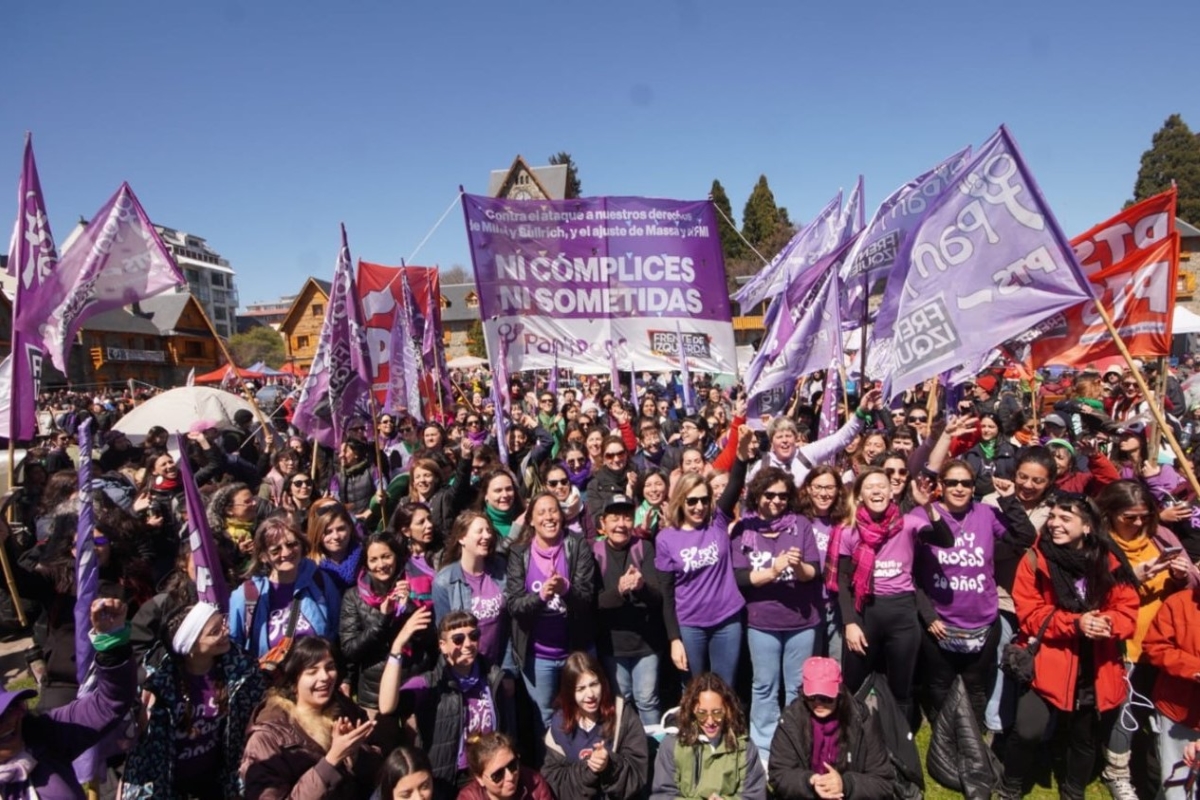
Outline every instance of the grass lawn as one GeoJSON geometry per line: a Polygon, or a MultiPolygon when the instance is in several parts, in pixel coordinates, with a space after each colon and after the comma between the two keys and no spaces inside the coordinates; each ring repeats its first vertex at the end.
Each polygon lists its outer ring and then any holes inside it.
{"type": "MultiPolygon", "coordinates": [[[[963,797],[961,793],[946,789],[936,782],[926,773],[925,778],[926,782],[925,799],[930,800],[950,800],[963,797]]],[[[923,724],[917,735],[916,740],[922,763],[924,765],[930,737],[930,728],[928,724],[923,724]]],[[[1087,788],[1086,798],[1099,800],[1110,798],[1109,793],[1100,782],[1096,781],[1087,788]]],[[[1058,792],[1056,788],[1047,788],[1040,786],[1035,786],[1033,790],[1027,797],[1034,798],[1058,798],[1058,792]]]]}

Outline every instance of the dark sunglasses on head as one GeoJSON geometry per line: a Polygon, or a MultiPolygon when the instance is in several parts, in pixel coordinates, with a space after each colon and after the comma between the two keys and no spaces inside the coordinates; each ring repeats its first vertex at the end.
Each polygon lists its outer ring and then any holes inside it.
{"type": "Polygon", "coordinates": [[[703,496],[692,497],[690,496],[685,498],[686,506],[691,507],[701,505],[707,505],[710,501],[710,495],[705,495],[703,496]]]}
{"type": "Polygon", "coordinates": [[[519,771],[519,759],[515,755],[509,762],[498,769],[488,774],[488,777],[491,782],[498,784],[504,779],[505,773],[516,775],[519,771]]]}
{"type": "Polygon", "coordinates": [[[479,628],[474,628],[467,632],[460,632],[452,634],[449,638],[452,643],[457,647],[461,647],[468,638],[473,642],[479,642],[481,635],[479,628]]]}
{"type": "Polygon", "coordinates": [[[941,480],[943,487],[950,488],[961,487],[965,488],[974,486],[974,481],[969,479],[950,479],[946,478],[941,480]]]}

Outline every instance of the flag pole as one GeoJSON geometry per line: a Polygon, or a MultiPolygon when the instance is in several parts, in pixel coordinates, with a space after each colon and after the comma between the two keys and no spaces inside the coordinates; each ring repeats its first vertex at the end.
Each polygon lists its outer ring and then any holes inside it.
{"type": "MultiPolygon", "coordinates": [[[[1158,372],[1158,384],[1156,388],[1158,393],[1158,397],[1165,397],[1167,381],[1166,370],[1166,362],[1165,358],[1161,356],[1157,358],[1158,372]]],[[[1162,440],[1162,432],[1156,424],[1151,441],[1148,444],[1148,453],[1151,458],[1156,458],[1161,448],[1162,440]]]]}
{"type": "Polygon", "coordinates": [[[1170,427],[1166,422],[1157,397],[1147,384],[1140,371],[1134,367],[1134,359],[1120,335],[1103,303],[1096,301],[1094,304],[1120,353],[1125,360],[1144,397],[1148,399],[1148,406],[1162,435],[1166,438],[1193,492],[1200,498],[1200,485],[1191,464],[1170,427]]]}
{"type": "MultiPolygon", "coordinates": [[[[269,452],[273,451],[275,436],[266,418],[258,404],[253,392],[246,392],[243,388],[243,396],[249,403],[264,433],[265,444],[269,452]]],[[[223,339],[218,335],[215,339],[219,348],[226,359],[227,363],[236,375],[238,369],[234,360],[223,339]]]]}

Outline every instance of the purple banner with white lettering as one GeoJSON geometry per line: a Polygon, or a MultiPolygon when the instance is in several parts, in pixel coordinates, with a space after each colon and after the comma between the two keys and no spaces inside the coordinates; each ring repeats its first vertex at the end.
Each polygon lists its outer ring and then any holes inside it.
{"type": "Polygon", "coordinates": [[[1026,331],[1045,318],[1091,298],[1091,291],[1071,248],[1004,126],[979,149],[958,179],[954,180],[933,203],[902,249],[875,323],[875,337],[891,336],[894,365],[889,384],[889,399],[933,376],[979,357],[999,344],[1026,331]]]}
{"type": "Polygon", "coordinates": [[[726,277],[711,201],[680,201],[631,197],[584,198],[565,201],[527,201],[505,200],[463,194],[463,202],[488,353],[494,360],[504,339],[508,369],[516,371],[554,368],[556,355],[563,366],[591,373],[605,373],[618,353],[634,370],[659,372],[674,369],[678,346],[676,326],[680,326],[690,341],[693,368],[708,372],[735,373],[736,365],[726,277]]]}
{"type": "Polygon", "coordinates": [[[215,538],[208,523],[203,499],[197,486],[187,453],[187,441],[184,435],[176,432],[176,445],[180,454],[178,465],[179,478],[184,490],[189,545],[195,572],[195,583],[199,600],[215,605],[224,613],[228,611],[230,595],[217,549],[215,538]]]}

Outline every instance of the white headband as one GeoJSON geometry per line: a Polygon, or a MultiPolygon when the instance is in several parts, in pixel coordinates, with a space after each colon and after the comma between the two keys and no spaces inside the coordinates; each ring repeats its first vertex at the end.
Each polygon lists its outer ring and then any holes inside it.
{"type": "Polygon", "coordinates": [[[172,640],[172,649],[180,655],[188,655],[200,636],[209,619],[213,616],[220,613],[220,609],[210,603],[198,602],[189,611],[180,625],[172,640]]]}

